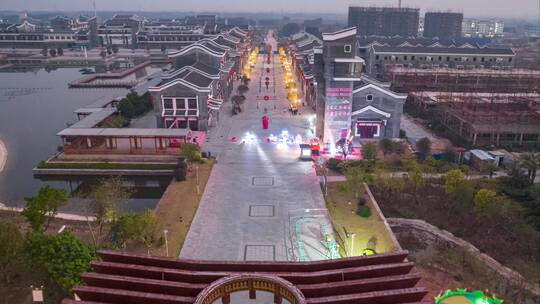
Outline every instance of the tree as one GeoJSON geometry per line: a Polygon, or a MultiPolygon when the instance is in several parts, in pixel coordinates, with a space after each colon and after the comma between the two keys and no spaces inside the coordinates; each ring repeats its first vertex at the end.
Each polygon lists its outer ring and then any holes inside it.
{"type": "Polygon", "coordinates": [[[457,169],[454,169],[447,172],[446,171],[445,178],[445,191],[447,194],[455,196],[457,194],[461,187],[464,181],[465,176],[461,170],[457,169]]]}
{"type": "Polygon", "coordinates": [[[482,188],[475,194],[474,199],[474,207],[477,212],[484,213],[488,212],[491,207],[493,206],[490,206],[497,195],[494,191],[487,189],[482,188]]]}
{"type": "Polygon", "coordinates": [[[138,236],[140,240],[147,248],[147,254],[150,255],[150,249],[153,244],[157,241],[157,233],[159,225],[159,222],[153,211],[148,208],[144,213],[140,214],[137,221],[138,225],[138,236]]]}
{"type": "Polygon", "coordinates": [[[56,189],[46,186],[40,189],[37,196],[24,199],[26,202],[26,207],[21,213],[26,219],[34,231],[42,231],[43,229],[47,229],[51,218],[53,218],[57,213],[59,208],[67,204],[68,198],[66,191],[62,189],[56,189]]]}
{"type": "Polygon", "coordinates": [[[237,104],[235,105],[240,105],[244,103],[246,99],[245,96],[239,95],[234,95],[231,99],[232,103],[237,104]]]}
{"type": "Polygon", "coordinates": [[[63,49],[62,47],[58,47],[57,50],[57,52],[58,56],[62,56],[64,53],[63,49]]]}
{"type": "Polygon", "coordinates": [[[420,158],[422,159],[426,159],[429,155],[431,151],[431,144],[432,144],[430,139],[426,137],[420,139],[416,142],[416,146],[417,150],[420,154],[420,158]]]}
{"type": "Polygon", "coordinates": [[[297,23],[288,23],[284,25],[279,32],[279,35],[282,36],[290,36],[299,32],[300,32],[301,28],[300,27],[297,23]]]}
{"type": "Polygon", "coordinates": [[[122,213],[115,224],[114,229],[117,234],[117,243],[119,243],[121,248],[125,248],[128,241],[135,240],[137,237],[138,229],[137,214],[131,213],[122,213]]]}
{"type": "Polygon", "coordinates": [[[201,158],[200,149],[198,145],[191,143],[183,143],[181,147],[180,156],[185,159],[188,165],[188,171],[191,171],[191,168],[194,163],[197,163],[201,161],[201,158]]]}
{"type": "Polygon", "coordinates": [[[536,177],[536,173],[539,168],[540,170],[540,153],[532,152],[528,153],[525,153],[520,155],[519,160],[519,164],[523,169],[527,170],[527,175],[531,183],[534,183],[536,177]]]}
{"type": "Polygon", "coordinates": [[[96,218],[97,227],[93,227],[89,220],[87,223],[92,235],[95,247],[99,247],[104,230],[107,224],[115,225],[121,213],[122,208],[126,204],[132,193],[129,189],[124,188],[122,180],[120,177],[112,177],[112,178],[101,180],[100,183],[92,188],[89,195],[91,212],[96,218]]]}
{"type": "Polygon", "coordinates": [[[385,159],[388,153],[389,154],[390,154],[394,152],[394,143],[391,139],[387,138],[385,138],[380,141],[379,142],[379,148],[383,153],[385,159]]]}
{"type": "Polygon", "coordinates": [[[457,153],[455,149],[451,146],[447,146],[444,153],[443,160],[447,162],[451,162],[453,163],[457,161],[457,153]]]}
{"type": "MultiPolygon", "coordinates": [[[[421,166],[415,160],[411,161],[407,164],[407,169],[408,175],[411,180],[413,183],[415,190],[421,189],[425,184],[425,181],[423,173],[421,166]]],[[[416,195],[416,191],[415,191],[415,195],[416,195]]]]}
{"type": "Polygon", "coordinates": [[[358,200],[359,195],[359,191],[363,186],[364,183],[369,183],[373,181],[373,177],[368,173],[367,173],[365,169],[358,166],[345,165],[344,172],[347,179],[347,186],[350,191],[354,191],[355,196],[358,200]]]}
{"type": "Polygon", "coordinates": [[[46,57],[47,57],[48,53],[48,49],[45,45],[42,49],[41,54],[46,57]]]}
{"type": "Polygon", "coordinates": [[[377,145],[374,143],[364,143],[362,146],[362,151],[361,149],[362,157],[362,158],[371,162],[375,161],[377,158],[377,145]]]}
{"type": "Polygon", "coordinates": [[[38,232],[30,232],[27,237],[24,251],[28,257],[32,266],[46,271],[49,278],[55,282],[66,292],[70,292],[73,286],[82,283],[80,275],[85,272],[90,270],[90,263],[95,257],[95,251],[90,247],[83,243],[70,233],[66,232],[54,235],[48,235],[38,232]]]}
{"type": "Polygon", "coordinates": [[[57,53],[56,49],[51,49],[50,48],[49,53],[52,57],[54,57],[58,54],[57,53]]]}
{"type": "Polygon", "coordinates": [[[117,45],[113,45],[112,48],[112,52],[115,54],[117,54],[119,50],[119,49],[117,45]]]}
{"type": "Polygon", "coordinates": [[[0,222],[0,244],[2,244],[0,247],[0,271],[6,284],[10,284],[12,276],[23,263],[23,259],[24,239],[19,229],[15,224],[6,222],[0,222]]]}
{"type": "Polygon", "coordinates": [[[249,78],[245,75],[243,75],[242,78],[242,83],[247,86],[249,84],[250,80],[250,78],[249,78]]]}
{"type": "Polygon", "coordinates": [[[118,103],[117,108],[118,112],[119,110],[120,115],[127,119],[130,119],[136,116],[136,109],[133,103],[128,98],[124,98],[118,103]]]}
{"type": "Polygon", "coordinates": [[[237,86],[237,90],[238,94],[243,95],[249,90],[249,87],[246,85],[242,85],[244,84],[237,86]]]}

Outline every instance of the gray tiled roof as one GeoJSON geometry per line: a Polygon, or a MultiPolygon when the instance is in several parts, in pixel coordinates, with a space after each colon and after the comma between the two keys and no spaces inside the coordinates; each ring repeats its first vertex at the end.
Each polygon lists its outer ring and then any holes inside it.
{"type": "Polygon", "coordinates": [[[199,61],[191,65],[195,68],[201,71],[211,75],[219,75],[219,69],[205,64],[199,61]]]}
{"type": "Polygon", "coordinates": [[[437,54],[476,55],[515,55],[511,48],[454,48],[456,47],[448,48],[444,48],[436,47],[438,48],[428,47],[400,47],[378,46],[373,46],[374,51],[377,53],[416,53],[437,54]]]}
{"type": "Polygon", "coordinates": [[[213,81],[213,79],[207,77],[201,74],[194,71],[193,71],[189,73],[182,79],[198,87],[208,87],[213,81]]]}

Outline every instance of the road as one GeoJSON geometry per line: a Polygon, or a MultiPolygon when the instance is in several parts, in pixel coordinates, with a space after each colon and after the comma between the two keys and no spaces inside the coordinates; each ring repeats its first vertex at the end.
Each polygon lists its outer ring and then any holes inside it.
{"type": "Polygon", "coordinates": [[[224,103],[218,125],[209,131],[204,149],[217,156],[217,163],[214,167],[187,237],[180,254],[182,258],[217,260],[296,260],[300,254],[307,259],[323,259],[325,248],[320,240],[325,231],[332,232],[319,182],[310,162],[299,161],[298,144],[268,143],[266,139],[273,135],[278,135],[285,131],[294,136],[300,135],[304,138],[312,137],[307,118],[313,115],[307,108],[301,108],[302,115],[293,116],[287,111],[288,103],[283,82],[283,72],[277,55],[273,55],[271,73],[266,72],[263,55],[259,55],[251,80],[242,113],[232,116],[230,102],[224,103]],[[271,125],[267,131],[262,129],[261,120],[266,106],[271,125]],[[257,101],[257,96],[274,95],[274,84],[276,95],[276,101],[257,101]],[[268,91],[259,82],[267,77],[272,78],[268,91]],[[302,252],[296,252],[294,248],[301,241],[303,245],[302,252]],[[237,137],[237,143],[231,142],[233,137],[237,137]]]}

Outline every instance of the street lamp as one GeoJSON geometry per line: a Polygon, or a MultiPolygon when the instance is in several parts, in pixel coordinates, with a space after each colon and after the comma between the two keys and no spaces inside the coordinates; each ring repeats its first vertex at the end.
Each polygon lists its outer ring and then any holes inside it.
{"type": "Polygon", "coordinates": [[[350,256],[355,256],[353,255],[354,245],[354,240],[356,235],[355,233],[351,233],[351,245],[350,256]]]}
{"type": "Polygon", "coordinates": [[[163,230],[165,242],[166,251],[166,255],[167,257],[169,256],[168,241],[167,237],[168,231],[169,230],[165,229],[163,230]]]}

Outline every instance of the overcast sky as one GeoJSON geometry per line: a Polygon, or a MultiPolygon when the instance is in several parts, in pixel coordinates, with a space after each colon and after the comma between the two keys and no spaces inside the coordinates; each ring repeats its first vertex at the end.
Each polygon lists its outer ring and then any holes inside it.
{"type": "MultiPolygon", "coordinates": [[[[352,4],[361,6],[382,5],[397,5],[398,0],[282,0],[95,0],[98,11],[105,10],[160,11],[181,11],[244,12],[274,12],[293,13],[297,12],[314,13],[346,13],[348,6],[352,4]]],[[[518,18],[525,17],[530,18],[539,16],[540,0],[402,0],[404,6],[416,7],[424,10],[434,10],[443,11],[450,10],[463,12],[467,16],[492,16],[518,18]]],[[[92,0],[0,0],[0,10],[92,10],[92,0]]]]}

